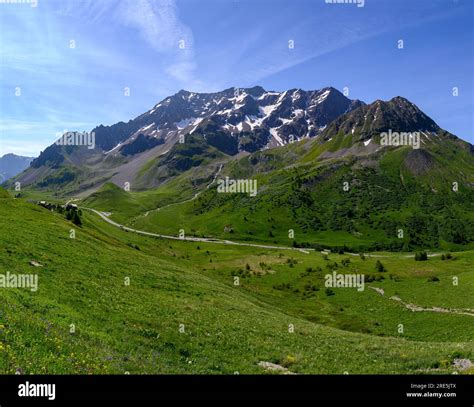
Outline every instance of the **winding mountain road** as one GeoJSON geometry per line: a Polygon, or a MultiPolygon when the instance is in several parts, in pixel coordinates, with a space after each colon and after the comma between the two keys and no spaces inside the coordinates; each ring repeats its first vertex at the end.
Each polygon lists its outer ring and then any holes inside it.
{"type": "Polygon", "coordinates": [[[143,235],[167,239],[176,240],[221,244],[241,246],[262,248],[266,249],[289,250],[299,251],[308,255],[310,251],[314,251],[314,249],[306,248],[304,249],[291,247],[256,244],[210,238],[188,237],[180,237],[155,233],[139,230],[122,225],[112,220],[108,217],[109,213],[99,211],[91,208],[81,207],[81,209],[91,211],[95,213],[108,223],[123,230],[143,235]]]}
{"type": "MultiPolygon", "coordinates": [[[[148,236],[174,240],[175,240],[210,243],[219,244],[252,247],[277,250],[287,250],[298,251],[302,253],[308,254],[311,252],[319,252],[312,248],[298,248],[286,246],[268,245],[252,243],[238,242],[213,238],[185,237],[180,237],[150,232],[134,229],[118,223],[110,219],[109,217],[112,213],[99,211],[91,208],[82,207],[79,209],[87,210],[95,213],[100,216],[103,220],[112,225],[126,231],[148,236]]],[[[383,258],[388,256],[381,255],[365,254],[366,257],[370,257],[383,258]]],[[[440,255],[442,253],[432,253],[427,256],[431,257],[440,255]]],[[[352,256],[359,256],[359,254],[346,252],[345,254],[352,256]]],[[[402,256],[406,258],[414,257],[414,255],[407,255],[402,256]]],[[[330,254],[330,251],[320,251],[324,254],[330,254]]]]}
{"type": "Polygon", "coordinates": [[[222,165],[221,163],[219,168],[214,176],[213,180],[207,185],[205,190],[202,190],[194,194],[194,196],[190,198],[183,201],[171,203],[162,207],[157,208],[146,212],[142,215],[140,215],[135,218],[134,218],[132,222],[135,222],[135,220],[141,217],[146,217],[152,212],[156,212],[166,208],[174,206],[183,204],[184,203],[190,202],[196,199],[206,190],[207,190],[216,182],[217,178],[223,167],[223,163],[222,165]]]}

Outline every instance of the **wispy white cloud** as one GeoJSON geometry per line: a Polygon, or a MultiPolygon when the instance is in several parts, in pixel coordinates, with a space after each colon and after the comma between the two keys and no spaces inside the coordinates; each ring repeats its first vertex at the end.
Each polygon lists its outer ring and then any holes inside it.
{"type": "Polygon", "coordinates": [[[123,23],[139,30],[144,39],[156,50],[160,52],[172,52],[179,49],[179,41],[184,40],[186,45],[185,50],[191,49],[193,45],[193,36],[190,28],[184,24],[179,19],[177,6],[173,0],[160,0],[156,1],[142,0],[126,0],[121,2],[117,10],[117,15],[123,23]]]}
{"type": "Polygon", "coordinates": [[[164,71],[173,78],[187,86],[199,86],[199,82],[195,77],[197,67],[194,57],[194,40],[192,30],[180,20],[177,6],[174,0],[160,0],[156,1],[142,0],[128,0],[121,2],[117,10],[118,19],[124,24],[137,30],[143,38],[153,50],[161,54],[165,54],[170,61],[164,71]]]}

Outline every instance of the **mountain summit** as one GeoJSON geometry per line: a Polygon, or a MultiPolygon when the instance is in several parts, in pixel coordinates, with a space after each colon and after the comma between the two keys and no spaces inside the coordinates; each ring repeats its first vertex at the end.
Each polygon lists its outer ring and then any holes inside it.
{"type": "Polygon", "coordinates": [[[108,127],[100,126],[94,129],[97,139],[97,145],[107,153],[123,151],[125,145],[134,142],[139,134],[165,141],[172,136],[197,133],[202,134],[213,133],[229,139],[229,152],[254,151],[286,144],[291,136],[296,140],[309,136],[315,136],[328,124],[337,117],[362,105],[358,100],[352,101],[334,88],[326,88],[315,91],[306,91],[299,89],[294,89],[283,92],[265,91],[260,85],[252,88],[231,88],[215,93],[199,93],[182,90],[156,104],[153,108],[126,124],[121,123],[108,127]]]}
{"type": "Polygon", "coordinates": [[[418,132],[435,133],[440,130],[439,126],[413,103],[402,97],[395,97],[389,101],[378,100],[368,105],[361,106],[361,108],[347,113],[332,122],[325,133],[329,134],[336,134],[341,131],[345,134],[357,134],[363,140],[376,135],[392,130],[411,132],[418,132]]]}

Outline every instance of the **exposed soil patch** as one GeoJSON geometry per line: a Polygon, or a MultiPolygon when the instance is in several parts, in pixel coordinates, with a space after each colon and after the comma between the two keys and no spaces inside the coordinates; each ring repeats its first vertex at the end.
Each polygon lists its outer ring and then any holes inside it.
{"type": "Polygon", "coordinates": [[[429,152],[423,149],[413,149],[408,152],[405,158],[404,163],[405,167],[414,175],[417,176],[422,175],[429,171],[434,165],[434,160],[429,152]]]}

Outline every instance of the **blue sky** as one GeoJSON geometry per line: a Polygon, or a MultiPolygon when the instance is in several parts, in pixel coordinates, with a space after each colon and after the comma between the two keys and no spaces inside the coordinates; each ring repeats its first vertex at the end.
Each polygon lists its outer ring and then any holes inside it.
{"type": "Polygon", "coordinates": [[[182,89],[211,92],[234,86],[241,87],[260,85],[269,90],[285,90],[290,88],[317,89],[327,86],[350,89],[349,97],[371,102],[377,99],[386,100],[399,95],[408,98],[444,128],[474,144],[473,42],[474,0],[365,0],[364,8],[353,4],[327,4],[323,0],[32,0],[38,4],[0,4],[1,33],[0,38],[0,156],[9,152],[25,155],[37,155],[57,138],[57,133],[66,130],[90,131],[96,125],[127,121],[146,111],[162,99],[182,89]],[[460,96],[453,96],[452,87],[458,87],[460,96]],[[404,49],[397,48],[400,38],[404,41],[404,49]],[[287,47],[290,40],[294,41],[294,49],[287,47]],[[125,88],[130,88],[130,95],[125,97],[125,88]]]}

